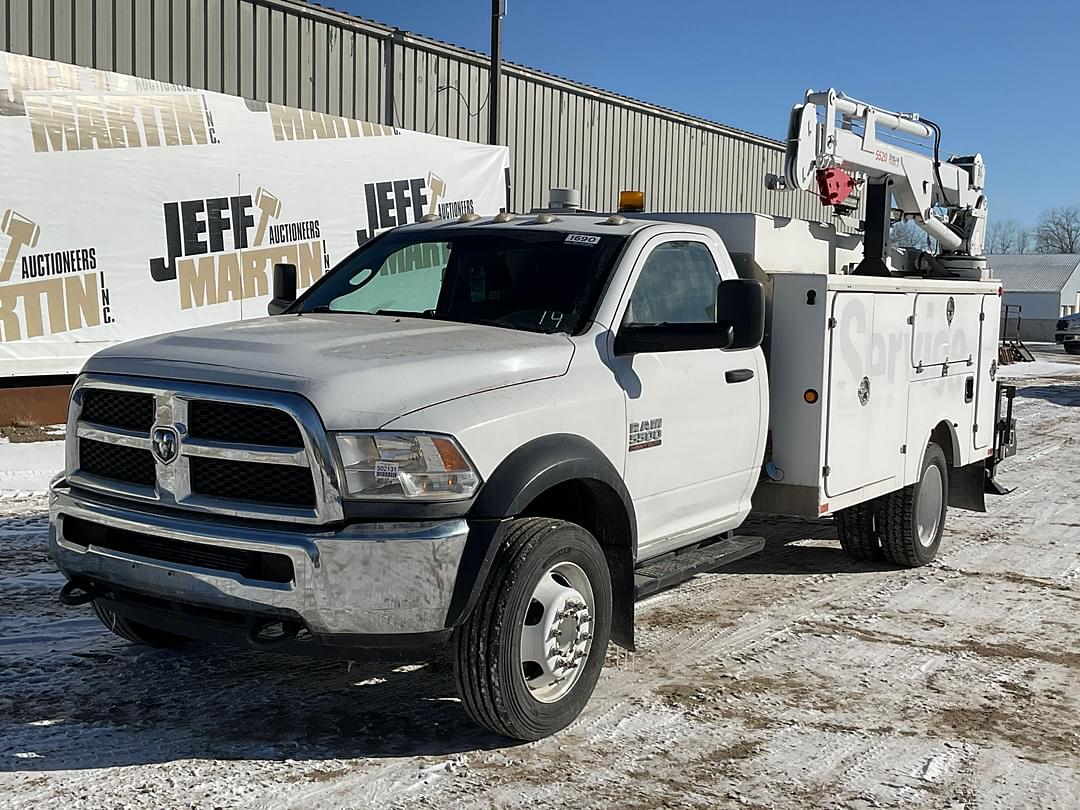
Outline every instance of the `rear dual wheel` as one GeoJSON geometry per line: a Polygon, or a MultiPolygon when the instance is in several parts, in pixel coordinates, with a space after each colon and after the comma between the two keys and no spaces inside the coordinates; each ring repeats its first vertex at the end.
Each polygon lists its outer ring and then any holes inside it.
{"type": "Polygon", "coordinates": [[[544,518],[527,518],[514,521],[509,527],[480,600],[455,635],[455,672],[459,694],[466,711],[475,722],[501,735],[521,740],[540,739],[566,727],[578,716],[590,698],[602,666],[610,634],[612,601],[610,577],[604,553],[592,535],[574,523],[544,518]]]}
{"type": "Polygon", "coordinates": [[[935,442],[929,442],[924,454],[919,479],[915,484],[881,497],[838,512],[836,518],[839,539],[844,550],[856,560],[867,561],[886,559],[895,564],[907,567],[916,567],[928,564],[934,559],[940,546],[948,501],[948,463],[943,451],[935,442]]]}

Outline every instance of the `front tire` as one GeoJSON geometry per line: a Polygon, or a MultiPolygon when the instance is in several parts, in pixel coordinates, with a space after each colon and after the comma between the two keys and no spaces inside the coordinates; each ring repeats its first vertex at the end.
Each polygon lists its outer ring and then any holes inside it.
{"type": "Polygon", "coordinates": [[[156,648],[168,648],[177,646],[189,640],[186,638],[123,618],[110,609],[102,605],[98,599],[91,603],[95,614],[105,627],[118,636],[130,642],[156,648]]]}
{"type": "Polygon", "coordinates": [[[943,451],[937,444],[930,442],[925,451],[918,482],[883,497],[878,519],[880,542],[885,555],[892,563],[908,567],[918,567],[930,563],[936,556],[942,537],[948,501],[948,463],[943,451]]]}
{"type": "Polygon", "coordinates": [[[591,534],[576,524],[547,518],[524,518],[511,522],[493,565],[487,584],[471,614],[455,633],[455,672],[458,690],[466,712],[476,723],[502,736],[527,741],[539,739],[561,730],[576,719],[591,696],[603,664],[611,629],[612,589],[605,554],[591,534]]]}

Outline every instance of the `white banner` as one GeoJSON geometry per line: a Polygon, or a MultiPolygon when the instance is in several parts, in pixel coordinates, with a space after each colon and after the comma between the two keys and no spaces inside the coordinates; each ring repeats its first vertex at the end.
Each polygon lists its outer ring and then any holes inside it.
{"type": "Polygon", "coordinates": [[[265,315],[275,262],[295,263],[300,287],[304,289],[373,233],[435,213],[448,218],[466,213],[493,214],[506,205],[507,150],[75,66],[0,52],[0,377],[76,373],[88,356],[107,345],[161,332],[265,315]]]}

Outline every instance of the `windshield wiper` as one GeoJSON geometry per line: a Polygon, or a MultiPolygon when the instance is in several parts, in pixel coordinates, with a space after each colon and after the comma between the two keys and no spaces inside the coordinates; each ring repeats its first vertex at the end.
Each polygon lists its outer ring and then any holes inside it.
{"type": "Polygon", "coordinates": [[[422,318],[430,319],[435,317],[434,313],[427,311],[418,312],[412,311],[405,311],[386,309],[380,309],[371,314],[379,316],[422,318]]]}

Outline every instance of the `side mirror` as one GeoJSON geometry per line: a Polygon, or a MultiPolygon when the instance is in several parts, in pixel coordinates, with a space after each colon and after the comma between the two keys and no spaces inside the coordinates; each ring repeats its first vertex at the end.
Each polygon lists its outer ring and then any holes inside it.
{"type": "Polygon", "coordinates": [[[732,346],[734,339],[734,330],[731,325],[712,323],[689,323],[687,324],[625,325],[621,327],[615,339],[614,348],[615,355],[709,349],[725,349],[732,346]]]}
{"type": "Polygon", "coordinates": [[[297,298],[297,269],[295,265],[284,263],[274,264],[273,273],[273,298],[268,304],[267,310],[269,315],[277,315],[286,311],[297,298]]]}
{"type": "Polygon", "coordinates": [[[765,304],[764,289],[762,283],[756,280],[744,279],[733,279],[720,282],[717,289],[717,320],[719,325],[730,325],[734,332],[734,338],[728,349],[750,349],[760,346],[764,338],[765,320],[765,304]]]}

